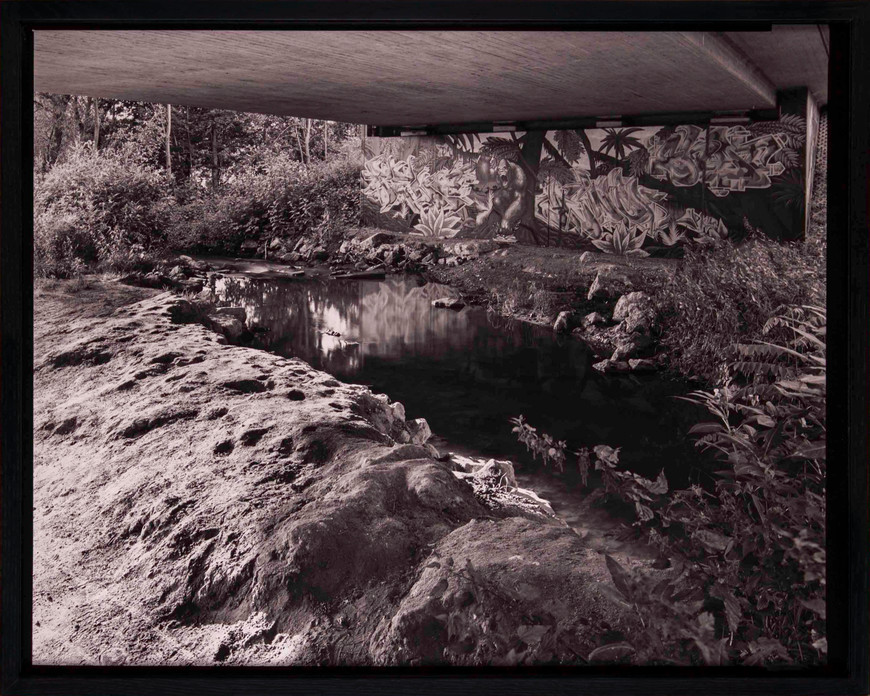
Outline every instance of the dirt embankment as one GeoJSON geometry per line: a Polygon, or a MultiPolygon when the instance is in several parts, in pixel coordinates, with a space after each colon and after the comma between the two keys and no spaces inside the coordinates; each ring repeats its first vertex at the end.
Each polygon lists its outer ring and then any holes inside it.
{"type": "Polygon", "coordinates": [[[172,294],[100,283],[74,296],[60,290],[37,292],[34,365],[34,662],[40,664],[365,664],[581,662],[598,646],[620,640],[633,620],[612,594],[604,560],[559,520],[518,509],[490,506],[425,443],[408,443],[411,432],[400,407],[362,387],[343,384],[300,361],[226,343],[225,338],[200,326],[190,304],[172,294]]]}

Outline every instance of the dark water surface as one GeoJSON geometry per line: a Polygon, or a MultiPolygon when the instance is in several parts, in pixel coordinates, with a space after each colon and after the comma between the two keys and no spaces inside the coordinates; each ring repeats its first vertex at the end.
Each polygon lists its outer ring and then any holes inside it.
{"type": "Polygon", "coordinates": [[[510,459],[516,463],[519,480],[552,500],[577,484],[541,470],[514,437],[508,418],[523,414],[532,425],[574,446],[604,444],[622,447],[620,462],[627,468],[652,477],[663,467],[673,487],[699,479],[699,454],[686,434],[689,427],[705,418],[702,409],[672,398],[689,390],[685,384],[657,376],[605,376],[592,369],[592,357],[583,342],[528,323],[498,317],[477,306],[458,311],[432,308],[432,300],[454,294],[449,287],[424,283],[416,277],[395,276],[385,280],[303,281],[264,280],[251,277],[226,277],[216,281],[215,290],[222,304],[245,307],[249,324],[269,329],[256,338],[258,346],[282,355],[298,357],[344,381],[366,385],[404,404],[408,418],[425,417],[437,437],[432,440],[438,448],[472,456],[510,459]]]}

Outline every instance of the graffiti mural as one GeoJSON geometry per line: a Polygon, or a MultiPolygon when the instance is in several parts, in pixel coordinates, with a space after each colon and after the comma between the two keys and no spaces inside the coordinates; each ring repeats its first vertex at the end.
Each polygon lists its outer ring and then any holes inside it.
{"type": "Polygon", "coordinates": [[[655,128],[614,128],[516,133],[370,139],[363,176],[364,208],[368,224],[433,237],[500,238],[530,244],[593,248],[624,255],[667,254],[669,249],[692,243],[702,244],[758,229],[774,238],[798,238],[802,233],[800,214],[804,204],[803,169],[806,123],[800,116],[784,115],[779,121],[703,128],[695,125],[655,128]]]}

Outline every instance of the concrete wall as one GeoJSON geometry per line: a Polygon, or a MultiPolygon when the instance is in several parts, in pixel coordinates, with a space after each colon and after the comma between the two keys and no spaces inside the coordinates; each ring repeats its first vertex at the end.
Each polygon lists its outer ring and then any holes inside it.
{"type": "Polygon", "coordinates": [[[427,235],[484,238],[512,236],[522,243],[590,248],[635,254],[662,253],[685,243],[742,234],[751,226],[776,239],[802,239],[806,215],[807,162],[813,162],[806,149],[808,130],[814,139],[815,126],[807,123],[806,114],[817,124],[817,111],[808,108],[808,96],[806,90],[784,99],[780,121],[704,127],[693,125],[640,128],[608,128],[583,130],[366,139],[367,159],[363,173],[364,224],[427,235]]]}

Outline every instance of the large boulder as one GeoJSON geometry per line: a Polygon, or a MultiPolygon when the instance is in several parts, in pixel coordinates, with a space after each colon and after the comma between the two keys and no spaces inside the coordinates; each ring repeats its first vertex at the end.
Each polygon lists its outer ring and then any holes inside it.
{"type": "Polygon", "coordinates": [[[653,345],[653,340],[646,334],[636,333],[621,336],[618,340],[613,353],[611,359],[615,361],[626,361],[632,358],[639,357],[653,345]]]}
{"type": "Polygon", "coordinates": [[[432,301],[432,306],[436,308],[444,308],[456,310],[460,310],[465,306],[464,302],[457,298],[443,297],[445,298],[439,298],[432,301]]]}
{"type": "Polygon", "coordinates": [[[363,253],[368,253],[375,250],[379,247],[383,245],[392,243],[396,241],[395,235],[383,232],[376,232],[366,237],[365,237],[357,243],[359,250],[363,253]]]}
{"type": "Polygon", "coordinates": [[[603,300],[614,299],[632,290],[632,283],[630,278],[625,272],[614,266],[609,265],[601,267],[591,285],[587,295],[587,300],[603,300]]]}
{"type": "Polygon", "coordinates": [[[245,324],[235,316],[228,314],[215,313],[208,314],[209,325],[212,329],[221,333],[230,340],[236,340],[242,337],[245,332],[245,324]]]}
{"type": "Polygon", "coordinates": [[[428,441],[432,434],[432,433],[427,421],[423,418],[418,418],[405,423],[409,434],[411,443],[422,445],[428,441]]]}
{"type": "Polygon", "coordinates": [[[570,333],[575,326],[576,321],[573,312],[569,311],[561,311],[558,315],[555,321],[553,328],[556,333],[565,334],[570,333]]]}
{"type": "Polygon", "coordinates": [[[646,334],[653,333],[656,329],[657,314],[654,303],[651,297],[643,292],[636,291],[621,296],[617,302],[613,312],[613,320],[621,323],[622,330],[628,334],[636,332],[646,334]]]}

